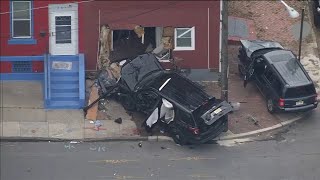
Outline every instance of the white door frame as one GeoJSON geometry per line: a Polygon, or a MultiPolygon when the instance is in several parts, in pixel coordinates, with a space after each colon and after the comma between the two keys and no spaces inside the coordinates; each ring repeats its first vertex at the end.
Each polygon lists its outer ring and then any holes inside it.
{"type": "MultiPolygon", "coordinates": [[[[76,3],[71,3],[67,4],[50,4],[48,8],[49,10],[49,15],[48,13],[49,19],[49,50],[50,54],[55,55],[77,55],[79,52],[79,45],[78,22],[78,4],[76,3]],[[57,43],[56,40],[57,35],[56,28],[56,24],[55,17],[57,17],[58,16],[71,16],[71,43],[57,43]]],[[[70,32],[65,32],[68,33],[70,32]]]]}

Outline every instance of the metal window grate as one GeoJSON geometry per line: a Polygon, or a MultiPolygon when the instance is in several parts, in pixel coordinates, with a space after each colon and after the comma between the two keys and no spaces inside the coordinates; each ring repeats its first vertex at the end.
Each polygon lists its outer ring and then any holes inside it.
{"type": "Polygon", "coordinates": [[[32,62],[30,61],[16,61],[12,62],[12,72],[17,73],[27,73],[32,72],[32,62]]]}

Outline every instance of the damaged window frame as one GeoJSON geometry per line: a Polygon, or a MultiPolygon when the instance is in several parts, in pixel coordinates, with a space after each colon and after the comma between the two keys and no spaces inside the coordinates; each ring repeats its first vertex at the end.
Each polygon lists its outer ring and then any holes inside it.
{"type": "Polygon", "coordinates": [[[194,26],[192,27],[181,27],[175,28],[174,35],[174,50],[176,51],[180,51],[195,50],[195,28],[194,26]],[[181,37],[178,37],[177,34],[177,30],[179,30],[180,29],[186,29],[188,30],[181,35],[180,36],[184,35],[185,34],[190,31],[191,33],[191,39],[190,37],[191,42],[191,46],[177,46],[177,39],[181,37]]]}

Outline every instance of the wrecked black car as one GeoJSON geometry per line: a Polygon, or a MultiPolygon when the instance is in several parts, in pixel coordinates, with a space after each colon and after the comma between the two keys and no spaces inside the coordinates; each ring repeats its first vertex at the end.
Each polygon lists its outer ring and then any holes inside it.
{"type": "Polygon", "coordinates": [[[271,113],[278,111],[304,111],[316,108],[318,104],[317,99],[317,95],[314,84],[313,82],[304,68],[292,51],[284,49],[279,43],[271,41],[265,41],[255,40],[251,41],[247,40],[241,40],[241,45],[239,51],[239,66],[238,64],[239,73],[244,79],[244,86],[246,86],[247,82],[252,81],[256,84],[261,93],[265,96],[267,109],[271,113]]]}
{"type": "Polygon", "coordinates": [[[117,88],[115,92],[117,98],[128,111],[139,111],[145,113],[148,117],[144,123],[146,127],[151,127],[159,121],[165,124],[169,133],[175,142],[182,145],[188,143],[204,143],[211,140],[217,136],[223,131],[227,129],[227,120],[226,115],[232,111],[232,106],[228,103],[210,96],[197,84],[177,73],[173,71],[165,70],[161,65],[157,58],[152,53],[137,56],[137,57],[131,60],[125,60],[121,69],[121,76],[117,83],[117,88]]]}

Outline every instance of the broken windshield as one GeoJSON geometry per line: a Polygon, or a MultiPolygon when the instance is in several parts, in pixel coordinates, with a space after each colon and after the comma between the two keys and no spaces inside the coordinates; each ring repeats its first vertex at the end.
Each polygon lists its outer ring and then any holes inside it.
{"type": "Polygon", "coordinates": [[[150,75],[153,72],[159,71],[163,69],[158,61],[153,54],[145,54],[137,57],[123,66],[121,71],[121,75],[122,79],[126,82],[130,89],[133,90],[137,83],[141,81],[146,75],[150,75]]]}

